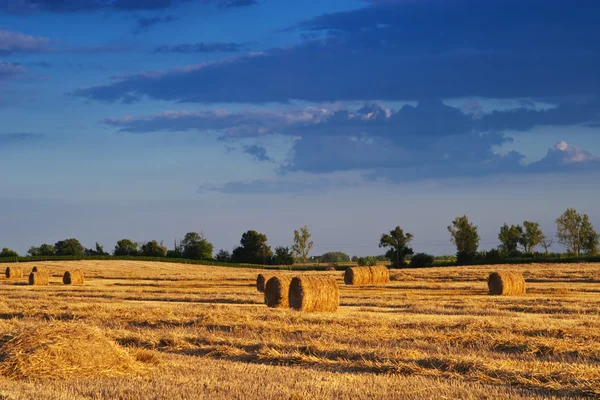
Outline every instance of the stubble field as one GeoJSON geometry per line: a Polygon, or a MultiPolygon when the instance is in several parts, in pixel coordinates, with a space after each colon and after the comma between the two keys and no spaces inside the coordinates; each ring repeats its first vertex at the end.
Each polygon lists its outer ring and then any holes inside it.
{"type": "Polygon", "coordinates": [[[339,278],[341,307],[337,313],[307,313],[267,308],[254,284],[258,270],[130,261],[78,261],[19,264],[28,273],[34,265],[48,267],[52,276],[48,287],[28,287],[26,277],[16,281],[0,280],[0,399],[326,399],[500,399],[600,397],[600,264],[545,264],[514,266],[481,266],[392,271],[392,282],[385,286],[353,287],[343,286],[342,272],[307,272],[303,274],[331,275],[339,278]],[[487,295],[486,281],[490,272],[503,269],[522,271],[527,282],[527,295],[519,297],[494,297],[487,295]],[[77,268],[83,270],[87,280],[84,286],[62,286],[63,271],[77,268]]]}

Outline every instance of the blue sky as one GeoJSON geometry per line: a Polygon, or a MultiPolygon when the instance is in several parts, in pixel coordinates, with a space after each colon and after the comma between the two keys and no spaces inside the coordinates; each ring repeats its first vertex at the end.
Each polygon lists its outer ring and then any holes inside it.
{"type": "Polygon", "coordinates": [[[293,230],[307,223],[315,240],[314,254],[338,250],[357,255],[378,254],[379,235],[397,225],[415,234],[414,250],[440,254],[454,253],[445,228],[455,216],[466,214],[480,227],[483,248],[496,247],[500,224],[536,220],[549,235],[555,233],[554,219],[570,206],[590,215],[592,222],[600,229],[600,213],[596,200],[600,193],[600,30],[598,1],[532,0],[358,0],[304,1],[239,0],[0,0],[0,170],[4,172],[0,195],[0,245],[23,253],[31,246],[75,236],[90,248],[97,240],[108,249],[125,236],[138,241],[163,240],[169,245],[189,231],[203,231],[217,248],[233,249],[243,232],[251,228],[267,233],[271,245],[290,245],[293,230]]]}

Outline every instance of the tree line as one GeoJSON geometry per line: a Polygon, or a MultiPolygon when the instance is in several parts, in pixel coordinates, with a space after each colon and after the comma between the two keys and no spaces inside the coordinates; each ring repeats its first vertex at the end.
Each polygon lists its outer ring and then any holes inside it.
{"type": "MultiPolygon", "coordinates": [[[[399,226],[380,236],[379,247],[386,250],[386,254],[375,257],[351,257],[342,252],[329,252],[317,257],[308,257],[314,244],[307,226],[294,230],[292,246],[279,246],[272,249],[265,234],[252,230],[243,233],[239,245],[232,252],[222,249],[215,254],[213,244],[209,242],[202,232],[189,232],[179,241],[175,240],[173,249],[168,249],[163,243],[156,240],[140,243],[127,239],[118,240],[112,252],[114,256],[166,257],[199,260],[208,260],[231,263],[254,264],[290,265],[298,262],[305,263],[309,261],[335,264],[336,263],[354,261],[361,265],[374,265],[378,261],[389,261],[393,267],[400,267],[409,263],[413,268],[433,265],[434,257],[425,253],[415,253],[410,245],[414,237],[399,226]]],[[[537,222],[524,221],[522,225],[506,224],[502,225],[498,234],[498,239],[501,243],[497,248],[486,251],[478,251],[480,240],[477,226],[470,222],[466,215],[455,218],[447,228],[450,235],[450,240],[456,247],[456,264],[467,264],[533,256],[537,249],[542,247],[546,256],[555,239],[566,248],[569,255],[579,257],[583,254],[589,256],[598,255],[600,236],[592,225],[587,214],[581,214],[570,208],[555,220],[557,228],[556,237],[548,236],[543,232],[537,222]]],[[[94,248],[85,248],[75,237],[54,243],[31,247],[26,254],[35,257],[68,256],[110,256],[97,241],[94,248]]],[[[5,247],[0,253],[0,257],[19,257],[18,253],[5,247]]]]}

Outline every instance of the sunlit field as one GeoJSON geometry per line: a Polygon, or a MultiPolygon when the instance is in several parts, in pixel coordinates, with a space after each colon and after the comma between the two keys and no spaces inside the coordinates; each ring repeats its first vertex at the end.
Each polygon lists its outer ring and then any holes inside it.
{"type": "Polygon", "coordinates": [[[34,265],[50,268],[50,286],[27,286],[27,276],[13,281],[0,280],[0,399],[376,399],[385,398],[408,399],[499,399],[600,397],[600,264],[545,264],[392,270],[392,282],[382,287],[345,287],[342,272],[281,272],[288,275],[311,274],[337,276],[340,287],[340,310],[336,313],[309,313],[267,308],[255,285],[258,270],[130,261],[77,261],[19,264],[27,274],[34,265]],[[499,270],[521,270],[527,282],[527,295],[518,297],[494,297],[487,294],[488,273],[499,270]],[[66,286],[61,283],[64,270],[82,269],[87,280],[83,286],[66,286]]]}

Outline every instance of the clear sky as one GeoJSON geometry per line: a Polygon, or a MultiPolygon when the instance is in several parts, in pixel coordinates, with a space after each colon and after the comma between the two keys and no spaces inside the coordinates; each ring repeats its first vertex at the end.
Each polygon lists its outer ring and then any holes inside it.
{"type": "Polygon", "coordinates": [[[301,0],[0,0],[0,203],[0,245],[25,253],[30,246],[76,236],[88,248],[98,241],[110,250],[121,237],[138,241],[163,240],[168,245],[190,231],[203,231],[216,248],[233,249],[243,232],[251,228],[266,233],[272,246],[292,244],[293,230],[307,223],[316,243],[312,254],[338,250],[354,255],[379,255],[378,236],[398,225],[415,235],[413,249],[438,255],[454,253],[446,228],[454,217],[465,214],[480,228],[482,248],[496,247],[500,224],[537,220],[547,234],[554,234],[556,217],[571,206],[588,215],[600,229],[600,91],[600,3],[596,0],[301,0]]]}

